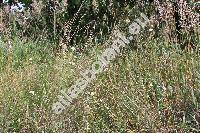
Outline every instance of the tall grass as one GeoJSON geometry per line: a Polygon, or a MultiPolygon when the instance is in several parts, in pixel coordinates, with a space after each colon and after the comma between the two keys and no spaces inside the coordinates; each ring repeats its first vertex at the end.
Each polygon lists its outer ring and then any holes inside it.
{"type": "Polygon", "coordinates": [[[175,23],[173,3],[169,1],[165,2],[156,1],[152,2],[148,1],[126,2],[112,0],[106,1],[96,0],[83,2],[81,1],[64,1],[60,4],[58,0],[50,2],[46,1],[40,2],[33,0],[32,9],[13,15],[6,13],[5,9],[1,9],[0,32],[4,33],[0,39],[0,132],[5,133],[9,132],[32,133],[45,132],[49,133],[66,132],[155,132],[200,132],[200,91],[200,87],[199,38],[199,14],[193,12],[191,7],[183,1],[178,2],[179,11],[177,11],[180,16],[181,26],[181,37],[178,42],[176,27],[175,23]],[[109,67],[102,73],[98,75],[96,80],[90,84],[78,98],[73,100],[72,105],[66,109],[61,115],[55,115],[52,111],[52,104],[57,100],[57,96],[62,88],[67,90],[81,75],[79,73],[90,66],[102,52],[106,46],[99,43],[107,39],[114,27],[119,24],[122,29],[127,29],[129,21],[135,20],[140,11],[148,15],[152,21],[150,24],[152,31],[146,31],[135,37],[134,40],[130,45],[126,47],[118,57],[110,63],[109,67]],[[59,46],[64,47],[67,52],[61,53],[59,46]],[[179,45],[185,45],[188,49],[186,50],[181,49],[179,45]],[[70,45],[73,45],[76,50],[70,50],[70,45]],[[179,41],[183,44],[177,45],[179,41]],[[188,47],[189,45],[197,47],[188,47]],[[87,41],[89,37],[91,41],[87,41]]]}
{"type": "Polygon", "coordinates": [[[2,45],[0,56],[1,67],[0,78],[0,132],[81,132],[198,132],[200,128],[199,99],[200,93],[199,89],[200,85],[200,70],[199,57],[198,53],[182,51],[178,46],[169,44],[165,42],[155,39],[147,42],[141,41],[136,50],[131,50],[130,46],[123,50],[122,54],[118,56],[102,74],[97,75],[97,79],[85,90],[83,94],[73,101],[73,104],[69,107],[61,115],[56,116],[52,112],[51,107],[62,87],[68,89],[80,76],[80,71],[86,70],[97,57],[97,53],[101,52],[103,48],[99,47],[87,55],[82,54],[78,56],[71,52],[66,53],[55,56],[54,52],[49,43],[32,43],[34,42],[24,43],[17,40],[13,42],[14,48],[8,53],[2,45]]]}

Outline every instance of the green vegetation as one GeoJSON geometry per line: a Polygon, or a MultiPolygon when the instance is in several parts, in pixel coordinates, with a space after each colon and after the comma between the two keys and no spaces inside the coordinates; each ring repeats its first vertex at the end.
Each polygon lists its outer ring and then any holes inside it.
{"type": "MultiPolygon", "coordinates": [[[[158,40],[154,40],[147,42],[140,42],[137,50],[130,50],[130,46],[123,50],[123,54],[118,57],[112,62],[107,70],[98,76],[97,80],[90,85],[79,98],[75,99],[72,105],[56,118],[51,110],[52,103],[56,98],[62,88],[69,88],[80,76],[80,72],[90,66],[92,62],[97,58],[96,52],[91,52],[87,55],[83,54],[78,57],[71,52],[55,56],[52,49],[48,48],[48,44],[44,44],[42,48],[33,43],[25,44],[18,43],[18,47],[14,48],[12,54],[9,55],[1,54],[1,64],[5,64],[2,66],[0,85],[1,90],[0,96],[1,132],[59,132],[63,131],[68,132],[99,132],[103,130],[106,132],[125,132],[128,130],[140,132],[167,132],[171,131],[186,132],[194,132],[199,130],[199,102],[200,72],[199,55],[194,52],[183,52],[180,48],[172,46],[158,40]],[[60,122],[59,126],[55,129],[55,122],[60,122]]],[[[103,48],[93,48],[94,51],[99,50],[103,48]]]]}
{"type": "MultiPolygon", "coordinates": [[[[199,36],[199,14],[191,12],[193,10],[198,10],[198,8],[180,7],[181,3],[174,1],[161,2],[152,0],[144,1],[140,0],[136,1],[106,0],[88,0],[82,5],[80,0],[56,1],[50,4],[46,1],[41,1],[33,0],[32,9],[27,9],[23,14],[17,13],[14,15],[8,14],[2,9],[0,28],[1,33],[0,38],[0,133],[58,133],[63,132],[67,133],[82,132],[90,133],[111,132],[129,133],[142,132],[200,132],[200,62],[199,49],[200,45],[199,36]],[[114,40],[113,33],[116,27],[128,35],[128,27],[138,16],[141,12],[147,15],[151,21],[139,34],[135,36],[132,42],[123,49],[120,55],[110,63],[109,67],[102,73],[98,75],[95,81],[90,84],[78,98],[74,99],[72,104],[59,115],[54,114],[52,110],[52,104],[56,101],[61,89],[68,89],[77,79],[81,77],[80,73],[88,68],[108,46],[114,40]],[[30,13],[31,17],[27,19],[22,18],[30,13]],[[49,10],[51,6],[57,10],[49,10]]],[[[32,0],[23,1],[28,7],[32,0]]]]}

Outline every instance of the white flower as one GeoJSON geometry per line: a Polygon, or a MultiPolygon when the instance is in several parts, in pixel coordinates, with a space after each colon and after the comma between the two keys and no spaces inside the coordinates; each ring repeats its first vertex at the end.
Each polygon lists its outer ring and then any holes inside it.
{"type": "Polygon", "coordinates": [[[73,62],[67,62],[71,65],[75,65],[75,63],[73,62]]]}
{"type": "Polygon", "coordinates": [[[95,92],[91,92],[91,96],[94,96],[96,93],[95,92]]]}
{"type": "Polygon", "coordinates": [[[34,95],[34,91],[30,91],[29,93],[33,95],[34,95]]]}
{"type": "Polygon", "coordinates": [[[24,4],[20,2],[21,3],[17,3],[19,8],[18,9],[19,12],[22,12],[23,11],[25,7],[24,8],[25,4],[24,4]]]}
{"type": "Polygon", "coordinates": [[[20,2],[21,3],[17,3],[17,5],[12,5],[10,10],[11,10],[12,13],[18,12],[22,12],[25,8],[24,6],[26,5],[24,4],[20,2]]]}
{"type": "Polygon", "coordinates": [[[75,51],[75,47],[71,47],[71,50],[74,51],[75,51]]]}
{"type": "Polygon", "coordinates": [[[149,31],[153,31],[153,29],[149,29],[149,31]]]}
{"type": "Polygon", "coordinates": [[[125,21],[127,22],[125,23],[130,23],[130,19],[127,18],[125,21]]]}
{"type": "Polygon", "coordinates": [[[32,61],[32,58],[30,58],[29,61],[32,61]]]}
{"type": "Polygon", "coordinates": [[[8,3],[9,0],[3,0],[3,3],[8,3]]]}

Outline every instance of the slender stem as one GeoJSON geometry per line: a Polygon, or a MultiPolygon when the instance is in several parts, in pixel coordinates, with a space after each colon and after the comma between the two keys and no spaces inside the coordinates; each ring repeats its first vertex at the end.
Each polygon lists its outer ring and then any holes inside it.
{"type": "Polygon", "coordinates": [[[54,41],[56,37],[56,13],[55,4],[55,0],[54,3],[54,41]]]}

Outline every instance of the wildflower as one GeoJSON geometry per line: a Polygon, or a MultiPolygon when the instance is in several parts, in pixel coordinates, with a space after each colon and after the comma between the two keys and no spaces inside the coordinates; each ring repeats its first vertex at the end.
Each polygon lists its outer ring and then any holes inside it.
{"type": "Polygon", "coordinates": [[[127,18],[125,21],[127,22],[125,23],[130,23],[130,19],[127,18]]]}
{"type": "Polygon", "coordinates": [[[95,92],[91,92],[91,96],[94,96],[96,93],[95,92]]]}
{"type": "Polygon", "coordinates": [[[9,0],[3,0],[3,3],[8,3],[9,0]]]}
{"type": "Polygon", "coordinates": [[[12,13],[18,12],[22,12],[25,8],[24,6],[26,5],[24,4],[20,2],[20,3],[15,4],[17,5],[12,5],[10,10],[11,10],[12,13]]]}
{"type": "Polygon", "coordinates": [[[71,50],[74,51],[76,50],[75,47],[71,47],[71,50]]]}
{"type": "Polygon", "coordinates": [[[34,95],[34,91],[30,91],[29,93],[33,95],[34,95]]]}
{"type": "Polygon", "coordinates": [[[75,65],[75,63],[73,62],[67,62],[71,65],[75,65]]]}
{"type": "Polygon", "coordinates": [[[149,31],[153,31],[153,29],[149,29],[149,31]]]}

